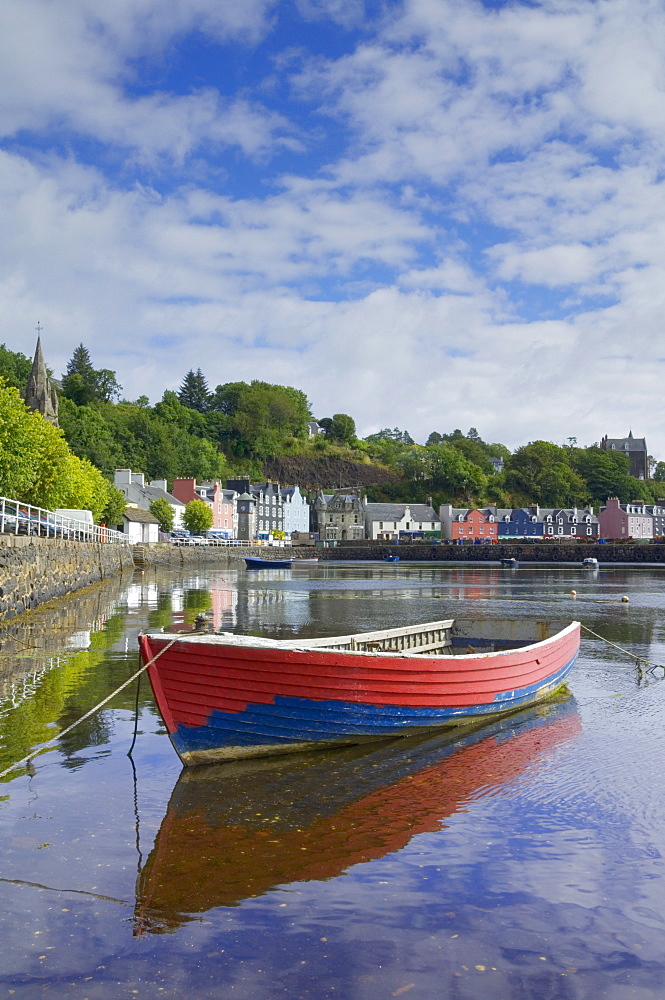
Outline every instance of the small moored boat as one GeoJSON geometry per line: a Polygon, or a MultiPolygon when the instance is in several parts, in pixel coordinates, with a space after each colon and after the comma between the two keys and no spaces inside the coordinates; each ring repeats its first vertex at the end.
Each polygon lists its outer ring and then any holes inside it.
{"type": "Polygon", "coordinates": [[[267,559],[256,557],[245,557],[246,569],[283,568],[290,568],[292,564],[292,559],[267,559]]]}
{"type": "Polygon", "coordinates": [[[185,764],[268,755],[363,742],[476,722],[519,709],[545,698],[562,686],[579,652],[580,624],[574,621],[559,631],[544,622],[532,624],[527,635],[528,622],[491,623],[447,620],[339,637],[292,640],[274,640],[228,633],[173,635],[164,632],[139,636],[141,657],[148,670],[157,704],[176,751],[185,764]]]}
{"type": "Polygon", "coordinates": [[[396,555],[386,555],[383,560],[383,561],[388,562],[398,562],[400,557],[396,555]]]}

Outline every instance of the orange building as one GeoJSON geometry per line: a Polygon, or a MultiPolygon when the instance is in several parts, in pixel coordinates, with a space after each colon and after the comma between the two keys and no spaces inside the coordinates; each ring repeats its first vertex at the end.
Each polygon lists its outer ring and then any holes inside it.
{"type": "Polygon", "coordinates": [[[477,508],[454,508],[450,505],[442,505],[440,509],[441,529],[441,539],[456,540],[494,542],[498,540],[497,510],[495,507],[477,508]]]}

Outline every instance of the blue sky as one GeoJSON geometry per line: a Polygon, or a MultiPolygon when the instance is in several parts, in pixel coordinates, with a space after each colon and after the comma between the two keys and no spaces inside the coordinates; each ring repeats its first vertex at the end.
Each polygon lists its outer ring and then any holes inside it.
{"type": "Polygon", "coordinates": [[[187,369],[202,367],[210,384],[256,379],[293,385],[306,392],[316,418],[347,411],[362,435],[398,425],[423,442],[430,432],[475,426],[484,439],[515,447],[535,438],[591,444],[604,434],[645,436],[655,458],[665,458],[665,423],[662,404],[664,264],[665,10],[653,0],[547,0],[541,3],[472,2],[465,0],[261,0],[4,0],[0,5],[0,342],[31,355],[39,320],[48,363],[60,374],[79,341],[89,348],[96,366],[115,369],[128,399],[178,387],[187,369]]]}

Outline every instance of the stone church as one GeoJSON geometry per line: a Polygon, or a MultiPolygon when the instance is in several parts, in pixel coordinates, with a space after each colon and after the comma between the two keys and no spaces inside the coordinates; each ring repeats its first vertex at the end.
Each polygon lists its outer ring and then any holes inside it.
{"type": "Polygon", "coordinates": [[[58,426],[58,399],[56,390],[48,375],[43,357],[40,337],[38,336],[32,369],[28,379],[24,395],[26,406],[31,410],[41,413],[46,420],[58,426]]]}

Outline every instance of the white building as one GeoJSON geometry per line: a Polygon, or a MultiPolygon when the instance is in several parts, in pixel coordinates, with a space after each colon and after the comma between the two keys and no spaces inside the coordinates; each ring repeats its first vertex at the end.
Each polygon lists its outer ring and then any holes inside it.
{"type": "Polygon", "coordinates": [[[310,508],[305,498],[301,495],[299,486],[280,489],[283,502],[284,533],[288,538],[294,531],[306,533],[310,531],[310,508]]]}
{"type": "Polygon", "coordinates": [[[114,484],[125,496],[128,503],[149,512],[151,501],[155,499],[165,499],[173,509],[174,515],[173,529],[182,528],[185,504],[167,491],[167,482],[163,479],[151,481],[149,485],[145,485],[145,478],[143,474],[134,472],[130,469],[116,469],[114,473],[114,484]]]}
{"type": "Polygon", "coordinates": [[[372,503],[366,503],[364,511],[365,515],[365,529],[366,537],[375,540],[391,541],[403,537],[422,537],[425,533],[440,532],[440,522],[434,509],[428,504],[372,503]]]}
{"type": "Polygon", "coordinates": [[[123,531],[128,537],[130,543],[156,543],[159,539],[159,523],[153,514],[141,508],[127,507],[123,515],[123,531]]]}

